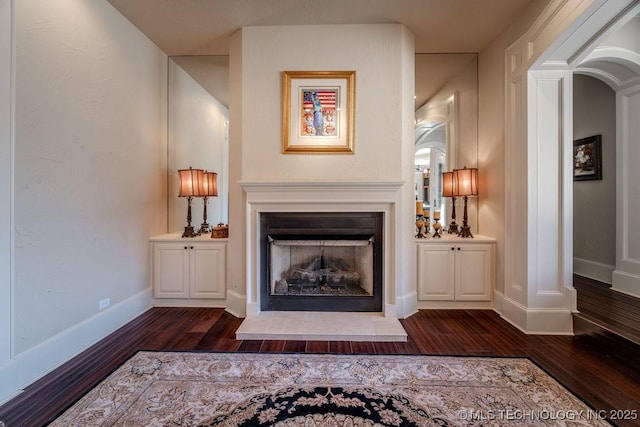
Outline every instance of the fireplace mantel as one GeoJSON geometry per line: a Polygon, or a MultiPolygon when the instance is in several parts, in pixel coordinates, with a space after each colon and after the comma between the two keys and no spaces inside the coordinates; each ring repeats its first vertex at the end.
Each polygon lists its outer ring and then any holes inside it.
{"type": "MultiPolygon", "coordinates": [[[[240,181],[239,184],[248,195],[258,198],[258,194],[263,194],[276,193],[280,195],[285,194],[290,194],[298,197],[307,198],[313,195],[313,200],[327,192],[334,198],[341,194],[359,193],[379,193],[376,199],[380,199],[382,194],[395,195],[404,183],[404,181],[240,181]]],[[[364,198],[371,199],[370,196],[364,198]]]]}
{"type": "Polygon", "coordinates": [[[260,253],[259,219],[262,212],[382,212],[384,241],[383,254],[383,281],[384,285],[383,308],[384,317],[397,317],[395,304],[396,298],[396,285],[395,281],[397,264],[396,255],[396,223],[401,202],[401,191],[404,181],[359,181],[240,181],[239,184],[246,193],[246,272],[246,313],[247,317],[256,316],[260,313],[260,305],[258,287],[260,271],[259,267],[260,253]]]}
{"type": "Polygon", "coordinates": [[[404,181],[377,181],[363,180],[359,181],[350,180],[348,181],[239,181],[239,184],[246,192],[248,188],[258,192],[260,188],[266,189],[271,188],[298,188],[302,187],[319,188],[346,189],[353,188],[376,188],[380,189],[389,188],[400,188],[404,183],[404,181]]]}

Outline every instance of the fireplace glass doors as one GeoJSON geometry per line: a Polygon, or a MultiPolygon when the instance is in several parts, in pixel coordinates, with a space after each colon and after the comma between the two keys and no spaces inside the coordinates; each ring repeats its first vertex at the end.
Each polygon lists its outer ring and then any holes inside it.
{"type": "Polygon", "coordinates": [[[382,311],[381,213],[270,213],[261,215],[262,264],[261,305],[262,310],[363,311],[382,311]]]}
{"type": "Polygon", "coordinates": [[[373,238],[366,240],[271,240],[271,295],[312,295],[319,296],[364,295],[369,296],[373,295],[373,238]]]}

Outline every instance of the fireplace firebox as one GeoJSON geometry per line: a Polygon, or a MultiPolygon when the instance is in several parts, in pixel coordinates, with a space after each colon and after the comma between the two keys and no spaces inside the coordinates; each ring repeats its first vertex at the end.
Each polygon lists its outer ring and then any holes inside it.
{"type": "Polygon", "coordinates": [[[297,212],[261,213],[260,218],[260,246],[261,278],[260,291],[261,311],[349,311],[382,312],[382,219],[382,212],[321,212],[317,213],[297,212]]]}

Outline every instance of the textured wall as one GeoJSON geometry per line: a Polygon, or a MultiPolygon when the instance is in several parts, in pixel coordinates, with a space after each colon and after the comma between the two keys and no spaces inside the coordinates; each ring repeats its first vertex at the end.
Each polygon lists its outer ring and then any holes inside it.
{"type": "Polygon", "coordinates": [[[11,342],[11,225],[12,200],[11,194],[12,174],[11,109],[12,104],[11,97],[11,71],[12,6],[12,2],[0,2],[0,71],[0,112],[0,364],[10,358],[11,342]]]}
{"type": "Polygon", "coordinates": [[[148,237],[166,230],[166,56],[105,1],[63,0],[16,1],[15,50],[16,57],[15,104],[15,286],[14,301],[15,323],[15,353],[20,353],[97,314],[99,300],[109,298],[113,305],[149,287],[148,237]]]}
{"type": "Polygon", "coordinates": [[[294,181],[337,180],[372,180],[401,179],[403,172],[401,149],[402,128],[401,103],[402,76],[401,57],[402,25],[351,25],[248,27],[243,29],[243,155],[242,180],[290,180],[294,181]],[[285,70],[356,70],[355,155],[309,155],[281,154],[281,72],[285,70]]]}
{"type": "Polygon", "coordinates": [[[512,24],[484,49],[479,53],[479,65],[478,152],[479,187],[483,194],[478,199],[478,221],[479,233],[496,238],[496,290],[503,292],[505,279],[505,241],[509,236],[505,236],[505,196],[506,192],[505,171],[505,152],[506,148],[505,129],[505,50],[527,31],[536,18],[550,2],[549,0],[534,1],[514,20],[512,24]]]}

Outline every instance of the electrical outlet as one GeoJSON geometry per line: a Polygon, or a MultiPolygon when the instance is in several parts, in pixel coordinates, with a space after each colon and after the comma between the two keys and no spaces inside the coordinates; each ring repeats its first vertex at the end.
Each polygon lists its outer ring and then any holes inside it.
{"type": "Polygon", "coordinates": [[[110,298],[105,298],[99,301],[99,309],[101,310],[107,308],[110,304],[110,298]]]}

